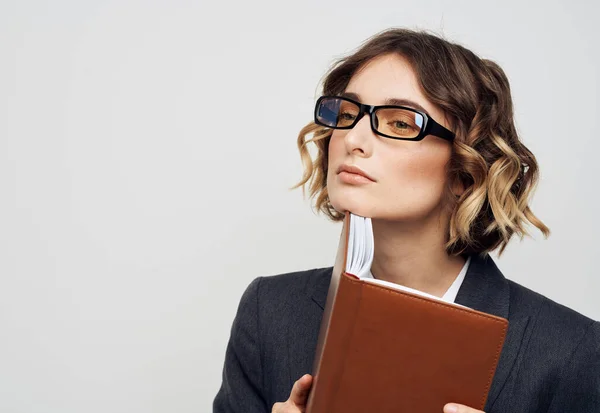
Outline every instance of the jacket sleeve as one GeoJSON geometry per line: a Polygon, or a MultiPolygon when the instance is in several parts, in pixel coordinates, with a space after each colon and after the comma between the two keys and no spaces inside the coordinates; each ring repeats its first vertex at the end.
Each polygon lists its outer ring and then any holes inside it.
{"type": "Polygon", "coordinates": [[[547,413],[583,413],[600,412],[600,322],[592,322],[583,338],[573,353],[560,378],[547,413]]]}
{"type": "Polygon", "coordinates": [[[231,329],[229,341],[226,348],[224,365],[222,373],[222,383],[213,402],[213,413],[267,413],[272,410],[267,406],[263,393],[261,354],[258,326],[258,294],[261,277],[257,277],[249,284],[242,296],[231,329]]]}

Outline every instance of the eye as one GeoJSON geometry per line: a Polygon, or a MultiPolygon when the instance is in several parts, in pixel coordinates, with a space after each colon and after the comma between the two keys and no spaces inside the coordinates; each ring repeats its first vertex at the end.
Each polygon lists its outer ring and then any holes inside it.
{"type": "Polygon", "coordinates": [[[411,125],[406,122],[402,120],[395,120],[388,123],[388,124],[394,128],[399,129],[408,129],[412,130],[415,128],[414,125],[411,125]]]}
{"type": "Polygon", "coordinates": [[[351,120],[355,119],[356,116],[354,114],[347,112],[342,112],[341,114],[340,112],[339,118],[343,120],[351,120]]]}

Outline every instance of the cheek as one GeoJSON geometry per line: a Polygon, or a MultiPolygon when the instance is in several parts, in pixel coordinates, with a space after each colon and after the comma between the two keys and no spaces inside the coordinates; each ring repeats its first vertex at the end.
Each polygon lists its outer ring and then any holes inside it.
{"type": "Polygon", "coordinates": [[[432,147],[427,144],[422,146],[386,154],[384,169],[394,172],[386,175],[389,179],[385,189],[394,194],[396,198],[407,198],[437,203],[443,195],[447,179],[446,166],[451,154],[449,147],[432,147]]]}
{"type": "Polygon", "coordinates": [[[343,137],[337,133],[335,133],[339,131],[334,131],[329,141],[328,145],[328,149],[329,161],[331,162],[332,158],[336,158],[340,156],[345,150],[343,137]]]}
{"type": "Polygon", "coordinates": [[[345,149],[343,139],[335,134],[335,131],[328,144],[328,182],[331,175],[331,170],[341,163],[345,154],[345,149]]]}

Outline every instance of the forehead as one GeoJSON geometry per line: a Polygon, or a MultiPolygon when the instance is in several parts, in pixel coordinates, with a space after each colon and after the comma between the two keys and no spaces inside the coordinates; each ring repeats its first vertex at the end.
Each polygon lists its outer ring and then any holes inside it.
{"type": "Polygon", "coordinates": [[[440,112],[425,98],[418,81],[417,76],[408,60],[398,54],[388,54],[371,60],[353,75],[346,88],[346,92],[358,94],[362,103],[374,105],[382,105],[386,99],[393,98],[412,100],[425,108],[430,114],[439,116],[440,112]]]}

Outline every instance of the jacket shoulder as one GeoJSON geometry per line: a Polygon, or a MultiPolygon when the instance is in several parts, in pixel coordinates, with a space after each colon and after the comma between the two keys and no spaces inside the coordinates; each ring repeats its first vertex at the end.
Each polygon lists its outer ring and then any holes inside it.
{"type": "Polygon", "coordinates": [[[257,277],[253,280],[248,289],[252,289],[256,299],[258,311],[261,318],[273,321],[280,319],[284,321],[288,318],[291,313],[299,311],[311,298],[317,290],[323,289],[327,291],[331,277],[332,271],[332,267],[324,267],[257,277]]]}
{"type": "Polygon", "coordinates": [[[573,357],[577,354],[600,359],[600,323],[572,309],[528,288],[509,280],[511,298],[510,302],[509,323],[511,318],[516,319],[529,316],[530,321],[531,333],[527,346],[531,354],[536,354],[535,358],[543,354],[545,364],[549,366],[564,367],[569,357],[573,357]]]}
{"type": "Polygon", "coordinates": [[[529,317],[527,331],[522,338],[522,347],[511,394],[511,403],[523,403],[518,411],[523,411],[556,413],[565,411],[580,412],[600,411],[600,348],[600,323],[580,313],[541,294],[509,280],[510,292],[510,300],[509,321],[529,317]]]}
{"type": "Polygon", "coordinates": [[[595,320],[582,314],[571,308],[557,302],[541,294],[511,280],[507,280],[510,288],[510,313],[511,317],[532,316],[547,320],[548,323],[565,326],[569,325],[573,328],[584,327],[589,327],[595,320]]]}
{"type": "Polygon", "coordinates": [[[311,294],[317,286],[328,285],[331,277],[332,267],[324,267],[277,274],[260,277],[261,281],[261,297],[269,298],[270,297],[286,297],[291,295],[295,296],[298,294],[311,294]]]}

